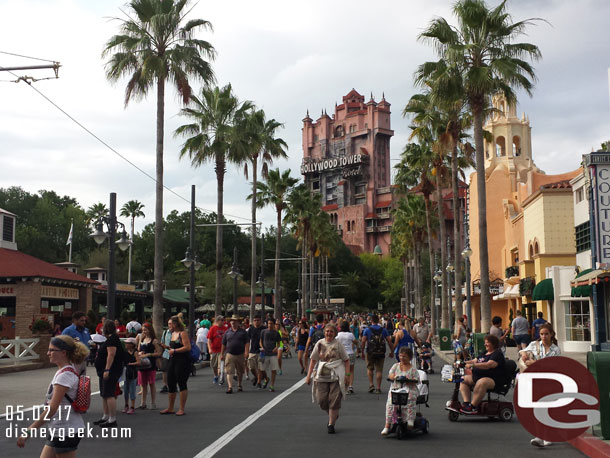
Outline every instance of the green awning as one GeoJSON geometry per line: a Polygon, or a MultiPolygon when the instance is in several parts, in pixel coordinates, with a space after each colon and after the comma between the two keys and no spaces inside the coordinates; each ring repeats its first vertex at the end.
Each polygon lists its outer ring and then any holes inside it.
{"type": "MultiPolygon", "coordinates": [[[[584,285],[582,286],[576,286],[571,288],[571,297],[587,297],[592,295],[592,289],[591,285],[584,285]]],[[[592,267],[591,269],[586,269],[579,273],[575,278],[575,280],[593,271],[592,267]]]]}
{"type": "Polygon", "coordinates": [[[163,292],[163,299],[169,302],[181,304],[189,304],[189,293],[184,291],[184,289],[168,289],[163,292]]]}
{"type": "Polygon", "coordinates": [[[536,301],[543,300],[554,300],[554,291],[552,279],[545,279],[535,285],[532,295],[532,300],[536,301]]]}

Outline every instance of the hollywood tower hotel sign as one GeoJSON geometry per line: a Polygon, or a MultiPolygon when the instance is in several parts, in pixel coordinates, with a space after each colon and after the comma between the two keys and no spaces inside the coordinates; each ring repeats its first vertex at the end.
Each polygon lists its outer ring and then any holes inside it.
{"type": "Polygon", "coordinates": [[[390,105],[383,95],[380,103],[375,101],[372,94],[368,102],[354,89],[341,99],[343,104],[335,105],[335,111],[330,117],[325,110],[315,122],[308,114],[303,121],[302,137],[303,155],[301,171],[311,192],[321,194],[322,210],[328,213],[331,221],[347,246],[356,254],[370,252],[385,254],[389,252],[393,195],[390,183],[390,140],[393,135],[390,125],[390,105]]]}

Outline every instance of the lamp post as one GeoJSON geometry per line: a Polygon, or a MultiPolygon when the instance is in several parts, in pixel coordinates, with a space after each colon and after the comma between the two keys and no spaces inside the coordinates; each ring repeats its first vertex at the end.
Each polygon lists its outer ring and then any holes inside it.
{"type": "MultiPolygon", "coordinates": [[[[455,320],[453,318],[452,289],[452,275],[455,270],[451,257],[451,244],[449,236],[447,239],[447,251],[448,263],[446,267],[448,287],[448,296],[449,318],[449,326],[452,330],[454,325],[455,320]]],[[[457,297],[457,290],[456,295],[457,297]]]]}
{"type": "Polygon", "coordinates": [[[233,280],[233,314],[238,316],[237,292],[237,284],[240,273],[239,269],[237,266],[237,247],[234,247],[233,258],[233,262],[231,270],[228,274],[233,280]]]}
{"type": "Polygon", "coordinates": [[[96,222],[96,231],[91,236],[99,246],[108,238],[109,242],[108,286],[107,303],[107,319],[115,320],[116,289],[115,272],[115,239],[117,230],[119,226],[122,228],[121,237],[116,243],[123,252],[131,245],[124,224],[117,221],[116,214],[116,193],[110,193],[110,205],[108,217],[103,216],[96,222]],[[104,233],[104,224],[108,228],[108,233],[104,233]]]}
{"type": "Polygon", "coordinates": [[[465,274],[466,296],[466,311],[468,326],[472,329],[474,329],[472,325],[471,318],[471,296],[470,273],[470,263],[469,259],[473,252],[468,243],[461,254],[464,259],[465,263],[465,274]]]}
{"type": "MultiPolygon", "coordinates": [[[[440,319],[439,308],[441,300],[441,293],[439,293],[435,299],[436,317],[436,326],[437,334],[440,324],[440,319]]],[[[442,281],[442,272],[437,266],[435,274],[433,278],[435,280],[437,288],[442,291],[441,283],[442,281]]]]}
{"type": "MultiPolygon", "coordinates": [[[[261,234],[261,272],[257,283],[261,288],[261,317],[264,321],[265,315],[265,285],[264,262],[264,234],[261,234]]],[[[251,315],[250,321],[252,322],[254,317],[254,312],[255,304],[253,307],[251,304],[251,311],[250,315],[251,315]]]]}

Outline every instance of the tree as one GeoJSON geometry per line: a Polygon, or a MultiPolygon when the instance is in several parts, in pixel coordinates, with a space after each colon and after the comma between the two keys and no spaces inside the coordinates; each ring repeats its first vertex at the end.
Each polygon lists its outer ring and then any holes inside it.
{"type": "MultiPolygon", "coordinates": [[[[136,200],[131,200],[126,203],[122,206],[120,213],[121,216],[131,218],[131,233],[130,231],[131,241],[133,242],[134,236],[134,232],[135,218],[146,217],[143,211],[144,205],[140,202],[136,200]]],[[[128,284],[131,284],[131,275],[132,255],[132,251],[133,243],[129,247],[128,275],[128,284]]]]}
{"type": "MultiPolygon", "coordinates": [[[[288,169],[281,173],[279,169],[275,169],[268,172],[265,182],[256,182],[257,192],[248,196],[249,200],[256,201],[259,208],[271,205],[275,207],[277,217],[276,248],[275,257],[274,284],[276,292],[276,297],[274,309],[274,314],[276,318],[280,318],[281,291],[280,262],[281,253],[280,249],[282,230],[282,213],[287,205],[287,198],[291,189],[299,180],[290,176],[291,170],[288,169]]],[[[263,258],[265,253],[260,253],[263,258]]]]}
{"type": "Polygon", "coordinates": [[[176,128],[175,135],[187,137],[180,151],[180,159],[188,154],[193,167],[198,167],[209,161],[214,162],[217,181],[217,213],[216,250],[216,293],[215,312],[217,316],[221,314],[222,306],[221,290],[223,261],[222,256],[223,228],[223,209],[224,179],[227,161],[238,165],[244,163],[248,155],[246,133],[243,128],[243,123],[249,111],[253,109],[253,105],[250,101],[241,102],[233,93],[230,83],[222,88],[203,88],[199,97],[193,96],[191,98],[193,108],[185,108],[179,113],[193,122],[176,128]]]}
{"type": "Polygon", "coordinates": [[[102,56],[110,58],[106,64],[106,77],[114,83],[124,76],[129,77],[125,93],[125,107],[133,99],[137,100],[146,97],[150,88],[156,88],[157,96],[156,119],[156,179],[155,202],[155,240],[153,314],[153,325],[159,334],[163,327],[163,155],[164,144],[165,88],[167,82],[172,83],[180,95],[182,102],[188,104],[192,91],[189,79],[194,78],[201,80],[206,85],[214,82],[214,75],[209,61],[214,59],[215,51],[211,44],[206,41],[195,38],[194,34],[198,29],[211,30],[211,23],[202,19],[196,19],[183,23],[189,11],[189,0],[132,0],[128,5],[127,18],[116,18],[120,23],[120,33],[112,37],[106,44],[102,56]]]}
{"type": "MultiPolygon", "coordinates": [[[[483,0],[460,0],[453,5],[453,13],[457,20],[457,26],[452,26],[443,18],[436,18],[419,37],[422,41],[431,43],[441,59],[451,66],[456,66],[462,75],[465,98],[473,117],[477,180],[479,232],[479,252],[481,275],[481,332],[488,332],[491,324],[491,314],[486,211],[486,196],[484,138],[483,132],[484,112],[489,107],[490,97],[497,92],[502,92],[509,103],[515,103],[516,99],[514,89],[524,89],[530,96],[536,77],[533,67],[525,59],[536,61],[542,56],[538,47],[529,43],[518,43],[514,40],[525,32],[526,28],[538,19],[530,19],[514,22],[508,13],[505,0],[496,7],[490,9],[483,0]]],[[[436,62],[424,63],[424,74],[435,72],[436,62]]]]}
{"type": "Polygon", "coordinates": [[[109,213],[109,209],[107,207],[104,203],[99,202],[91,205],[87,211],[87,215],[89,226],[90,224],[93,229],[97,223],[104,218],[108,217],[109,213]]]}
{"type": "MultiPolygon", "coordinates": [[[[283,139],[276,137],[276,131],[283,125],[274,119],[266,120],[266,116],[263,110],[254,110],[245,118],[245,127],[252,168],[252,194],[248,197],[252,200],[251,213],[252,218],[251,237],[251,299],[250,320],[254,318],[255,308],[256,258],[256,236],[257,184],[258,161],[261,160],[261,170],[263,178],[267,178],[269,165],[274,159],[287,157],[286,151],[287,145],[283,139]]],[[[276,264],[276,288],[279,280],[279,268],[276,264]]],[[[281,231],[277,238],[277,252],[279,249],[281,231]]],[[[248,162],[244,168],[246,178],[248,178],[248,162]]],[[[278,297],[276,302],[281,301],[281,293],[278,297]]],[[[280,231],[281,220],[278,224],[278,231],[280,231]]]]}

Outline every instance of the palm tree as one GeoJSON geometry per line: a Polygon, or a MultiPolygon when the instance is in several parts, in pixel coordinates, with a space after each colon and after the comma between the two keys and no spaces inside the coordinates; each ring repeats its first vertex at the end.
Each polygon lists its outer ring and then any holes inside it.
{"type": "Polygon", "coordinates": [[[401,156],[401,161],[395,167],[396,171],[395,182],[400,188],[403,193],[416,186],[418,187],[418,191],[422,193],[424,199],[425,211],[427,242],[429,259],[430,297],[430,305],[432,328],[434,333],[436,326],[436,308],[435,304],[436,294],[436,289],[434,283],[434,271],[432,239],[433,235],[431,218],[432,204],[430,198],[434,191],[435,187],[433,180],[432,170],[434,169],[434,154],[427,144],[408,143],[405,147],[401,156]]]}
{"type": "Polygon", "coordinates": [[[94,225],[103,218],[108,217],[109,211],[107,207],[104,203],[98,202],[89,207],[86,213],[88,224],[94,225]]]}
{"type": "Polygon", "coordinates": [[[106,44],[102,55],[110,57],[106,65],[106,77],[114,83],[124,76],[129,78],[125,93],[125,106],[133,99],[145,98],[151,88],[156,88],[157,97],[156,116],[156,166],[155,221],[154,285],[153,304],[153,324],[158,334],[163,328],[163,309],[162,305],[163,285],[163,157],[164,141],[165,89],[167,81],[175,86],[184,104],[189,102],[192,91],[189,78],[199,79],[206,85],[214,82],[214,75],[210,63],[215,57],[215,51],[212,45],[206,41],[195,38],[194,34],[198,29],[211,30],[211,23],[202,19],[194,19],[184,23],[185,16],[190,12],[188,0],[132,0],[127,6],[126,18],[116,18],[120,23],[120,33],[110,38],[106,44]]]}
{"type": "MultiPolygon", "coordinates": [[[[252,202],[251,212],[252,216],[251,261],[251,303],[250,318],[253,319],[255,310],[256,256],[256,223],[257,197],[257,183],[258,161],[261,160],[262,165],[261,170],[263,178],[267,178],[269,165],[276,158],[287,158],[286,150],[288,145],[282,138],[276,138],[276,131],[284,125],[274,119],[266,120],[266,116],[263,110],[251,111],[246,120],[247,139],[251,153],[250,158],[252,165],[252,193],[249,197],[252,202]]],[[[276,289],[279,284],[279,265],[276,260],[276,289]]],[[[248,166],[247,161],[244,170],[248,179],[248,166]]]]}
{"type": "MultiPolygon", "coordinates": [[[[282,212],[287,206],[287,198],[291,189],[299,180],[290,176],[291,170],[289,169],[282,172],[278,169],[268,171],[266,182],[256,182],[257,192],[249,195],[248,200],[256,201],[259,208],[271,205],[275,207],[277,216],[276,225],[277,223],[276,241],[274,286],[276,291],[275,295],[274,314],[276,318],[280,318],[281,296],[281,291],[280,250],[280,246],[282,230],[282,212]]],[[[265,253],[260,253],[263,258],[265,253]]]]}
{"type": "MultiPolygon", "coordinates": [[[[143,211],[144,205],[140,202],[136,200],[131,200],[126,203],[122,206],[120,213],[121,216],[131,218],[131,240],[133,243],[134,236],[134,232],[135,218],[140,217],[146,217],[143,211]]],[[[133,244],[130,244],[129,249],[128,274],[128,284],[131,284],[131,276],[132,254],[132,248],[133,244]]]]}
{"type": "MultiPolygon", "coordinates": [[[[525,33],[526,28],[537,20],[531,19],[514,22],[508,13],[505,0],[496,7],[490,9],[483,0],[458,0],[453,7],[453,12],[458,22],[457,26],[452,26],[443,18],[435,18],[426,30],[419,36],[420,40],[431,43],[441,59],[451,66],[456,65],[462,73],[465,99],[473,117],[476,163],[478,203],[478,219],[481,296],[481,332],[488,332],[491,322],[491,316],[489,268],[486,211],[486,194],[483,122],[485,110],[489,107],[490,97],[497,92],[502,92],[509,103],[516,103],[515,89],[520,88],[531,94],[536,77],[533,67],[525,59],[535,61],[542,57],[538,47],[529,43],[516,43],[514,39],[525,33]]],[[[435,72],[436,62],[424,63],[424,74],[435,72]]]]}
{"type": "Polygon", "coordinates": [[[174,135],[188,137],[182,146],[180,153],[181,158],[188,154],[193,167],[198,167],[207,161],[214,162],[217,181],[217,216],[216,239],[216,269],[215,312],[217,317],[222,311],[222,303],[221,292],[223,260],[222,256],[224,179],[227,163],[242,164],[248,154],[244,129],[242,124],[248,113],[254,107],[250,101],[240,102],[233,92],[230,84],[220,88],[202,88],[200,97],[191,96],[192,108],[185,108],[179,113],[193,122],[177,128],[174,135]]]}

